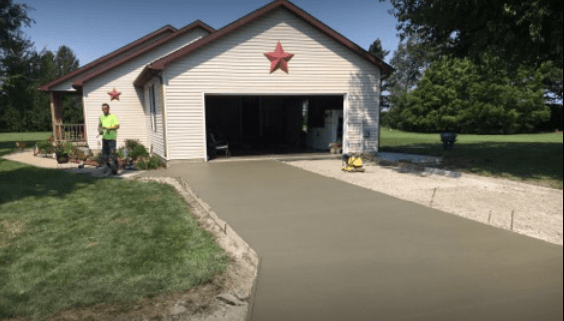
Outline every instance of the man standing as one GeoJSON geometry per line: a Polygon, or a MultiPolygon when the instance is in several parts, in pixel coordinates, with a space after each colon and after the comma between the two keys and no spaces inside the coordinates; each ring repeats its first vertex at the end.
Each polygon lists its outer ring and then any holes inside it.
{"type": "Polygon", "coordinates": [[[100,161],[100,165],[103,166],[107,163],[109,166],[109,157],[112,157],[113,162],[113,166],[111,168],[112,172],[114,175],[118,173],[117,157],[115,152],[116,150],[117,128],[118,130],[120,128],[118,119],[117,119],[116,115],[109,113],[110,107],[106,102],[102,106],[102,110],[104,114],[99,119],[99,123],[98,130],[101,135],[103,135],[102,146],[102,156],[100,161]]]}

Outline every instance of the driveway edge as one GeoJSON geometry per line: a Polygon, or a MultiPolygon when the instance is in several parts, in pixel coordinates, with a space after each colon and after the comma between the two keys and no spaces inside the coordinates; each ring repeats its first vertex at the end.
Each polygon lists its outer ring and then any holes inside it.
{"type": "Polygon", "coordinates": [[[245,317],[239,321],[250,321],[255,299],[256,289],[261,262],[257,254],[225,221],[220,219],[216,213],[212,211],[210,206],[195,193],[186,181],[179,177],[129,177],[124,179],[145,182],[149,181],[169,184],[175,188],[193,210],[193,214],[197,216],[200,221],[211,220],[216,227],[211,227],[203,222],[202,226],[216,237],[216,242],[230,255],[243,264],[251,267],[252,271],[252,281],[246,284],[247,290],[244,298],[247,303],[247,309],[245,317]]]}

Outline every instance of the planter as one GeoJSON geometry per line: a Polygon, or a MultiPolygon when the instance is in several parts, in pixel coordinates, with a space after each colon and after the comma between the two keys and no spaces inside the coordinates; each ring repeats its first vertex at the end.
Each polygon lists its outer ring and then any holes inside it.
{"type": "Polygon", "coordinates": [[[453,150],[454,148],[454,144],[457,140],[457,134],[454,132],[442,132],[440,135],[442,143],[443,143],[443,149],[448,150],[453,150]]]}
{"type": "Polygon", "coordinates": [[[57,161],[59,164],[68,163],[70,159],[69,156],[60,154],[57,154],[56,157],[57,161]]]}

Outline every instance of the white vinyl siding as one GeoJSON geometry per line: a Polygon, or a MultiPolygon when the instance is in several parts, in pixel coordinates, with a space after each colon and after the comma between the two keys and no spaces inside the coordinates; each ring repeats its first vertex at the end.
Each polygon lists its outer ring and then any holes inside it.
{"type": "Polygon", "coordinates": [[[162,97],[162,86],[158,77],[156,77],[144,86],[145,100],[145,106],[146,118],[145,122],[148,129],[149,127],[148,136],[149,144],[148,149],[152,147],[152,151],[157,154],[166,159],[165,154],[165,145],[163,131],[164,130],[162,112],[163,101],[162,97]],[[154,113],[151,112],[152,98],[154,98],[154,113]],[[152,90],[155,96],[151,97],[151,92],[152,90]]]}
{"type": "Polygon", "coordinates": [[[167,66],[167,138],[169,154],[167,159],[205,159],[204,94],[246,94],[250,95],[271,94],[287,95],[298,94],[330,94],[345,95],[345,151],[362,151],[362,133],[351,130],[347,131],[347,121],[353,124],[361,123],[371,134],[364,142],[365,151],[378,151],[378,120],[380,72],[378,68],[284,9],[279,8],[222,39],[218,40],[167,66]],[[289,74],[279,69],[270,75],[270,62],[263,54],[274,51],[279,40],[285,52],[295,54],[288,64],[289,74]]]}
{"type": "Polygon", "coordinates": [[[117,143],[118,147],[124,146],[124,139],[138,139],[149,150],[151,145],[149,135],[151,127],[147,121],[149,115],[143,102],[149,101],[143,96],[148,92],[133,86],[134,81],[148,63],[166,55],[208,34],[206,31],[198,28],[132,60],[105,73],[83,84],[83,99],[86,117],[85,121],[87,128],[87,141],[89,146],[97,146],[96,129],[98,119],[101,114],[101,105],[107,102],[110,106],[110,112],[116,115],[121,123],[118,132],[117,143]],[[121,93],[119,100],[110,101],[108,93],[114,89],[121,93]]]}

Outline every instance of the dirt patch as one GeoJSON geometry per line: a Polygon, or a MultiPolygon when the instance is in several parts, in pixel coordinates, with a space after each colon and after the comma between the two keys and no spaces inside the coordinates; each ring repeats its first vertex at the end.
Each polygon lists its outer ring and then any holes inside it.
{"type": "Polygon", "coordinates": [[[113,220],[115,222],[121,224],[126,224],[131,222],[131,218],[129,217],[119,217],[121,218],[117,218],[113,220]]]}
{"type": "Polygon", "coordinates": [[[409,173],[399,173],[387,168],[379,166],[365,166],[366,171],[362,173],[348,173],[341,171],[341,160],[317,160],[288,162],[286,163],[318,174],[334,178],[402,199],[414,202],[460,216],[494,226],[506,229],[511,229],[513,215],[513,231],[555,244],[563,245],[563,191],[504,179],[486,177],[464,173],[461,178],[453,178],[442,176],[425,176],[409,173]]]}
{"type": "Polygon", "coordinates": [[[17,238],[18,235],[25,231],[26,226],[26,222],[24,220],[12,219],[4,220],[0,221],[0,248],[5,248],[9,246],[13,240],[17,238]]]}

